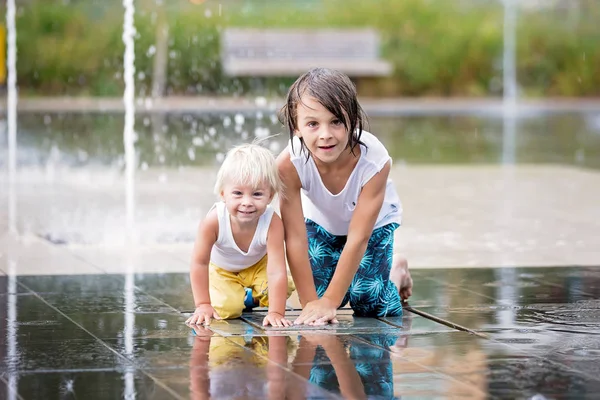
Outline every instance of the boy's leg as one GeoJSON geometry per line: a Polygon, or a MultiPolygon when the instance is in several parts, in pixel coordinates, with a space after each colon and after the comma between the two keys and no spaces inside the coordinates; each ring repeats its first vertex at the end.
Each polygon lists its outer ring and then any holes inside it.
{"type": "Polygon", "coordinates": [[[221,318],[226,319],[236,318],[241,316],[244,306],[244,301],[245,291],[238,273],[234,273],[224,270],[213,264],[209,265],[209,289],[212,305],[215,309],[221,318]]]}
{"type": "MultiPolygon", "coordinates": [[[[346,236],[335,236],[324,230],[321,226],[310,220],[306,219],[305,225],[307,230],[309,259],[311,266],[316,291],[319,298],[323,295],[332,279],[344,245],[346,241],[346,236]]],[[[343,307],[348,301],[349,297],[347,293],[340,306],[343,307]]]]}
{"type": "Polygon", "coordinates": [[[393,259],[392,268],[390,274],[390,279],[397,287],[400,293],[401,298],[404,300],[408,299],[412,294],[412,289],[413,283],[406,258],[397,253],[393,255],[393,259]]]}
{"type": "MultiPolygon", "coordinates": [[[[267,256],[265,255],[259,262],[243,271],[239,273],[246,288],[247,287],[251,288],[253,296],[257,301],[260,307],[268,307],[268,288],[267,265],[267,256]]],[[[295,289],[294,283],[290,276],[288,275],[287,299],[295,289]]]]}
{"type": "Polygon", "coordinates": [[[397,316],[402,314],[401,298],[397,287],[390,279],[390,272],[393,260],[393,252],[394,230],[399,226],[395,224],[388,224],[373,231],[364,256],[357,272],[349,289],[350,303],[357,316],[381,317],[386,316],[397,316]]]}

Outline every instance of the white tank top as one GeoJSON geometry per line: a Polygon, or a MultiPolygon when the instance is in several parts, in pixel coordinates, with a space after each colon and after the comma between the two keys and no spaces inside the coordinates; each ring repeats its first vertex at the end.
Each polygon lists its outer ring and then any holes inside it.
{"type": "Polygon", "coordinates": [[[217,266],[230,272],[239,272],[255,264],[263,258],[267,252],[267,236],[274,209],[269,205],[259,219],[254,236],[247,252],[243,252],[237,245],[234,240],[231,227],[230,216],[224,202],[217,202],[211,209],[216,208],[218,218],[219,230],[217,241],[213,247],[211,253],[210,261],[217,266]]]}
{"type": "MultiPolygon", "coordinates": [[[[312,157],[307,157],[307,152],[301,149],[301,142],[296,136],[288,146],[291,161],[295,167],[300,179],[302,187],[301,193],[304,216],[318,224],[331,234],[340,236],[347,235],[350,222],[363,186],[391,160],[387,150],[379,140],[369,132],[363,131],[361,139],[365,146],[361,145],[361,152],[360,157],[343,190],[338,194],[334,195],[325,187],[312,157]]],[[[373,229],[378,228],[394,222],[401,225],[402,209],[400,201],[392,181],[388,179],[383,204],[373,229]]]]}

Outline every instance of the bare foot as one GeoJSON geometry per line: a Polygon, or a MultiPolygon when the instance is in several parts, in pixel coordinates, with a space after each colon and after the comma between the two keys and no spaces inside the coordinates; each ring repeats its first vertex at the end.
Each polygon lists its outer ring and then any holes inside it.
{"type": "Polygon", "coordinates": [[[393,264],[390,273],[390,279],[399,289],[399,293],[402,301],[406,301],[412,294],[413,280],[412,280],[408,266],[407,260],[399,254],[395,253],[393,257],[393,264]]]}

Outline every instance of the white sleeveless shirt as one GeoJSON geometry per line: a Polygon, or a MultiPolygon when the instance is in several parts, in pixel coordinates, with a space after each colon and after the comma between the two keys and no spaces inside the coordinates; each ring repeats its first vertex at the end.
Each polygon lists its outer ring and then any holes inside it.
{"type": "Polygon", "coordinates": [[[224,202],[217,202],[211,209],[216,208],[218,220],[219,228],[218,238],[213,247],[211,253],[210,262],[214,264],[220,268],[230,272],[239,272],[255,264],[263,258],[267,252],[267,236],[274,209],[269,205],[264,212],[259,218],[255,233],[247,252],[243,252],[238,246],[234,240],[231,227],[230,216],[224,202]]]}
{"type": "MultiPolygon", "coordinates": [[[[291,161],[295,167],[300,179],[302,187],[301,196],[304,216],[318,224],[331,234],[338,236],[347,235],[350,222],[363,186],[391,160],[387,150],[379,140],[369,132],[363,131],[360,140],[366,145],[360,145],[361,151],[360,157],[345,186],[341,192],[335,195],[330,192],[324,185],[312,156],[307,157],[307,151],[301,149],[300,139],[295,136],[288,146],[291,161]]],[[[400,201],[392,181],[388,179],[385,191],[385,197],[376,221],[374,229],[393,223],[401,224],[402,214],[402,209],[400,201]]]]}

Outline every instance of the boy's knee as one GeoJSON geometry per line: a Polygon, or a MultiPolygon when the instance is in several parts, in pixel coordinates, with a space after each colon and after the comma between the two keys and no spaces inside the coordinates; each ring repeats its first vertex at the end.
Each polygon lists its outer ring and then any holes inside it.
{"type": "Polygon", "coordinates": [[[291,295],[296,289],[294,282],[292,277],[288,275],[287,277],[288,281],[287,290],[287,297],[288,299],[291,295]]]}
{"type": "Polygon", "coordinates": [[[244,308],[244,304],[235,305],[237,304],[222,304],[224,305],[213,304],[213,308],[217,311],[218,315],[223,319],[232,319],[237,318],[241,316],[244,308]]]}

